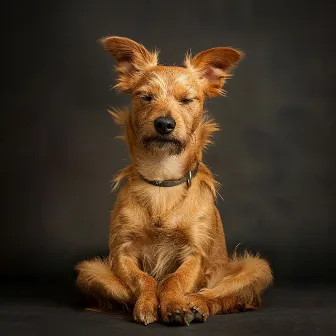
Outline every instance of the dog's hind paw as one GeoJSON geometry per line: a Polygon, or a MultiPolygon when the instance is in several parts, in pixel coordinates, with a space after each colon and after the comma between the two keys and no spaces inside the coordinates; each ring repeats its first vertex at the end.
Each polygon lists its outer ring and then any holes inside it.
{"type": "Polygon", "coordinates": [[[205,322],[209,316],[210,314],[206,301],[203,297],[202,294],[195,293],[193,294],[188,294],[186,297],[187,302],[190,309],[193,313],[194,314],[194,318],[193,322],[205,322]]]}

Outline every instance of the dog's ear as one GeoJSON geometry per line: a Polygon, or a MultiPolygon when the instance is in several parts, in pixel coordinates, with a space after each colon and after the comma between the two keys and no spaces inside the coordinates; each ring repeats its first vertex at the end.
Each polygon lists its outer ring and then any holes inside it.
{"type": "Polygon", "coordinates": [[[122,91],[131,92],[134,85],[144,71],[158,64],[158,52],[150,52],[142,45],[128,38],[114,36],[103,38],[100,41],[106,51],[108,51],[116,59],[117,63],[116,69],[119,74],[119,82],[115,87],[122,91]]]}
{"type": "Polygon", "coordinates": [[[199,53],[193,59],[188,55],[185,61],[185,66],[196,72],[197,75],[201,82],[205,96],[209,98],[225,93],[222,88],[226,78],[230,77],[230,72],[236,65],[243,55],[241,51],[228,47],[219,47],[217,48],[209,49],[199,53]]]}

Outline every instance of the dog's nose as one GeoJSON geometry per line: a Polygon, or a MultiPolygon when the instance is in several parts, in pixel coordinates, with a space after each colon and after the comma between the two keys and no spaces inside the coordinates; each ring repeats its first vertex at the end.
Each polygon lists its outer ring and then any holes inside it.
{"type": "Polygon", "coordinates": [[[159,117],[154,121],[154,125],[157,132],[163,135],[165,135],[171,133],[174,129],[176,125],[176,123],[174,119],[170,117],[159,117]]]}

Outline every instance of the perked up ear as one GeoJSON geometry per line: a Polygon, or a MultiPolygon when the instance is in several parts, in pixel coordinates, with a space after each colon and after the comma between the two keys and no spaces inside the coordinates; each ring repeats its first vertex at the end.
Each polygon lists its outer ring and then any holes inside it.
{"type": "Polygon", "coordinates": [[[203,88],[204,93],[207,98],[210,98],[224,93],[222,88],[226,78],[231,77],[229,72],[234,67],[243,56],[242,52],[229,47],[219,47],[206,50],[198,54],[193,58],[187,57],[185,61],[185,66],[190,69],[196,72],[196,74],[200,80],[203,88]]]}
{"type": "Polygon", "coordinates": [[[142,45],[128,38],[115,36],[103,38],[100,41],[106,51],[108,51],[116,59],[117,63],[116,69],[119,74],[119,82],[115,85],[120,91],[131,92],[134,85],[144,71],[158,64],[158,51],[150,52],[142,45]]]}

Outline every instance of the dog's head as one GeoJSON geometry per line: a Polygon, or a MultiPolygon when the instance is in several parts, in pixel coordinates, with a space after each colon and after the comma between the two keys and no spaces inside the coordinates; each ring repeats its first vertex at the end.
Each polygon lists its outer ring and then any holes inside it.
{"type": "Polygon", "coordinates": [[[116,86],[119,90],[132,94],[132,111],[130,117],[130,122],[137,147],[141,146],[143,150],[157,154],[170,155],[177,155],[183,151],[194,135],[203,118],[203,106],[205,99],[210,98],[223,93],[222,88],[226,79],[229,75],[229,70],[236,65],[242,55],[239,51],[226,47],[213,48],[202,52],[191,58],[188,54],[185,60],[184,67],[158,65],[158,53],[149,51],[143,46],[127,38],[112,36],[101,40],[104,48],[114,56],[117,62],[117,70],[119,74],[119,80],[116,86]]]}

